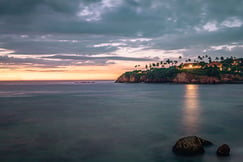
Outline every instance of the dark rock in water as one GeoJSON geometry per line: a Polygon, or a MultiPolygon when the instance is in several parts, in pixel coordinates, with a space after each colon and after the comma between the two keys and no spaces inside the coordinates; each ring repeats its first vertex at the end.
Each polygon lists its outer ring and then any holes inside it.
{"type": "Polygon", "coordinates": [[[216,152],[218,156],[229,156],[230,151],[230,147],[226,144],[221,145],[223,146],[218,147],[217,152],[216,152]]]}
{"type": "Polygon", "coordinates": [[[189,137],[184,137],[178,140],[175,145],[174,145],[172,149],[174,153],[178,154],[179,155],[183,155],[190,156],[204,153],[204,149],[203,146],[213,145],[212,144],[211,142],[196,136],[187,136],[189,137]]]}

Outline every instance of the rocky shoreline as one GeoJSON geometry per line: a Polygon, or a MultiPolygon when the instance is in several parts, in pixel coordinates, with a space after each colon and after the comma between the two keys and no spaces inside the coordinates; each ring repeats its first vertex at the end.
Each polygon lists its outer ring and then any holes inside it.
{"type": "Polygon", "coordinates": [[[221,74],[218,76],[214,76],[200,75],[194,74],[187,72],[181,72],[177,73],[173,76],[168,78],[169,77],[149,78],[147,74],[148,73],[137,73],[129,72],[121,75],[115,82],[118,83],[168,83],[187,84],[243,84],[243,76],[242,76],[238,74],[221,74]]]}

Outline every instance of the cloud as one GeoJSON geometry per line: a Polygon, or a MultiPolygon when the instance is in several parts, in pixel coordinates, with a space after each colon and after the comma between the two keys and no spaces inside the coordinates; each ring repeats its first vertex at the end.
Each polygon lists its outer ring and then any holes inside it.
{"type": "Polygon", "coordinates": [[[243,22],[237,18],[235,17],[231,17],[229,18],[228,18],[221,23],[222,26],[230,28],[239,27],[241,27],[243,24],[243,22]]]}
{"type": "Polygon", "coordinates": [[[52,56],[44,57],[45,58],[54,59],[71,60],[89,60],[87,61],[94,60],[104,60],[108,61],[111,60],[128,61],[154,61],[154,59],[152,58],[145,58],[147,57],[143,58],[129,57],[113,56],[99,57],[96,56],[96,57],[81,56],[67,55],[56,55],[52,56]]]}
{"type": "Polygon", "coordinates": [[[86,4],[81,2],[79,6],[79,10],[77,14],[78,17],[83,20],[88,22],[93,21],[98,21],[102,19],[102,15],[108,12],[110,12],[116,8],[120,5],[121,5],[122,1],[120,0],[112,1],[114,0],[103,0],[93,3],[86,4]]]}
{"type": "Polygon", "coordinates": [[[4,56],[0,56],[0,64],[3,65],[13,66],[20,65],[25,65],[31,67],[37,67],[48,68],[52,67],[64,66],[68,65],[68,62],[62,61],[56,61],[46,60],[38,58],[19,57],[16,57],[5,55],[4,56]]]}
{"type": "Polygon", "coordinates": [[[0,35],[0,42],[2,41],[3,46],[7,49],[11,49],[12,53],[17,54],[34,54],[32,55],[39,54],[49,54],[64,53],[88,55],[92,54],[96,54],[113,51],[117,49],[114,45],[110,46],[101,46],[93,48],[96,44],[101,44],[105,41],[112,43],[112,38],[109,37],[103,38],[103,36],[87,35],[66,35],[46,34],[42,35],[36,34],[37,35],[32,35],[12,34],[6,34],[4,35],[0,35]]]}
{"type": "Polygon", "coordinates": [[[74,0],[70,1],[62,0],[17,0],[13,1],[5,0],[0,0],[0,54],[2,63],[6,63],[10,60],[16,64],[33,64],[50,67],[76,65],[80,66],[91,65],[108,65],[117,61],[142,61],[140,62],[152,61],[169,57],[175,58],[179,55],[188,56],[196,56],[207,52],[213,55],[233,55],[242,56],[241,50],[243,43],[243,12],[242,8],[243,4],[243,0],[233,0],[229,1],[225,0],[218,1],[206,0],[197,0],[193,1],[189,0],[150,0],[74,0]],[[221,46],[232,47],[230,51],[228,48],[217,49],[213,48],[221,46]],[[19,57],[24,54],[26,58],[19,57]]]}
{"type": "Polygon", "coordinates": [[[41,1],[41,0],[32,1],[28,0],[17,0],[14,2],[10,2],[6,0],[2,0],[0,3],[1,9],[0,15],[2,19],[2,30],[6,32],[44,32],[48,33],[52,32],[59,33],[79,33],[102,34],[117,34],[137,36],[138,35],[142,35],[147,37],[170,33],[179,33],[189,31],[194,26],[198,24],[201,25],[211,21],[223,21],[220,15],[225,15],[225,17],[231,16],[242,18],[242,12],[239,7],[242,2],[240,0],[231,2],[229,6],[221,5],[225,2],[199,1],[191,1],[187,0],[182,2],[178,0],[172,1],[163,1],[155,0],[151,1],[141,0],[137,1],[131,0],[119,0],[115,1],[107,0],[96,0],[92,1],[80,0],[71,1],[57,0],[50,1],[46,0],[41,1]],[[216,8],[221,12],[216,6],[218,6],[225,9],[223,13],[218,14],[216,8]],[[234,12],[230,12],[230,8],[235,8],[234,12]]]}
{"type": "Polygon", "coordinates": [[[206,23],[203,27],[203,29],[210,32],[217,31],[218,30],[217,23],[215,22],[210,22],[206,23]]]}

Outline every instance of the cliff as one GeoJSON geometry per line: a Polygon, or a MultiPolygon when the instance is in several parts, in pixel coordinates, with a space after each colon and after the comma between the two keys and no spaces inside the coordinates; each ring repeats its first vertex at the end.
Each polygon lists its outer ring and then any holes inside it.
{"type": "Polygon", "coordinates": [[[175,83],[194,84],[209,84],[228,83],[243,83],[243,76],[242,76],[238,74],[220,74],[213,76],[195,74],[188,72],[177,72],[169,76],[163,75],[165,76],[156,77],[150,76],[152,75],[147,72],[141,73],[132,72],[128,72],[123,74],[116,80],[116,83],[138,83],[142,82],[149,83],[175,83]]]}
{"type": "Polygon", "coordinates": [[[215,61],[208,63],[203,61],[199,61],[196,63],[182,63],[178,66],[170,66],[171,61],[169,60],[165,63],[170,65],[167,69],[163,66],[159,67],[162,61],[158,63],[149,64],[151,66],[146,65],[146,71],[138,70],[127,72],[121,75],[116,81],[116,83],[137,83],[141,82],[150,83],[174,83],[197,84],[206,84],[229,83],[243,83],[243,58],[239,58],[237,59],[232,57],[224,60],[224,58],[220,61],[215,61]]]}
{"type": "Polygon", "coordinates": [[[220,81],[219,77],[214,76],[198,75],[193,74],[189,73],[181,72],[183,73],[178,73],[174,79],[171,81],[174,83],[184,83],[189,84],[187,83],[202,84],[209,84],[220,83],[220,81]]]}

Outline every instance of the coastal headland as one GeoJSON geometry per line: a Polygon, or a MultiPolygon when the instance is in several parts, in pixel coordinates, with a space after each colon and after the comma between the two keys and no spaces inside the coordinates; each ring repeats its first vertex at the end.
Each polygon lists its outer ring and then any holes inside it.
{"type": "Polygon", "coordinates": [[[172,61],[168,59],[166,62],[161,61],[160,63],[154,63],[146,66],[146,70],[138,70],[138,69],[124,73],[116,79],[116,83],[142,83],[140,82],[149,83],[171,83],[194,84],[208,84],[231,83],[243,83],[243,58],[239,58],[231,57],[232,58],[223,59],[220,61],[215,61],[209,60],[209,62],[199,61],[195,61],[192,63],[188,62],[184,63],[184,62],[177,66],[177,61],[172,61]]]}

